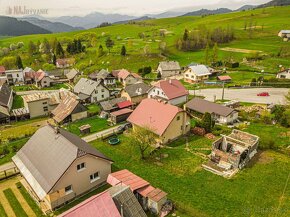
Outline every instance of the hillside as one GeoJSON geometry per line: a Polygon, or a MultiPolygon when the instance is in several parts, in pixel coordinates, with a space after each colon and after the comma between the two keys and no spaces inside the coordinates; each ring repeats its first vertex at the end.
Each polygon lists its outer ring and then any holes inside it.
{"type": "Polygon", "coordinates": [[[51,32],[47,30],[38,26],[32,24],[26,21],[22,21],[18,20],[15,18],[3,16],[0,16],[0,28],[1,30],[0,35],[3,36],[18,36],[22,35],[41,34],[46,34],[51,32]]]}
{"type": "Polygon", "coordinates": [[[23,18],[19,18],[18,20],[26,21],[32,24],[40,27],[49,31],[53,33],[64,32],[69,32],[74,31],[81,30],[84,28],[78,27],[73,27],[69,25],[63,23],[57,22],[52,22],[45,20],[40,19],[33,17],[27,17],[23,18]]]}
{"type": "Polygon", "coordinates": [[[185,28],[192,32],[197,31],[202,27],[212,30],[219,27],[223,28],[232,27],[234,30],[235,40],[225,44],[218,44],[218,59],[224,61],[226,60],[239,61],[241,66],[235,70],[242,71],[261,72],[261,70],[271,73],[276,73],[279,65],[290,67],[289,57],[290,43],[284,42],[277,35],[279,30],[289,28],[288,19],[289,21],[290,6],[260,9],[201,17],[197,16],[186,16],[162,19],[155,19],[126,24],[121,24],[70,33],[59,33],[43,35],[35,35],[10,38],[5,38],[0,40],[0,47],[9,47],[10,43],[24,42],[25,46],[16,52],[12,52],[8,55],[0,57],[0,66],[2,58],[8,58],[17,54],[21,55],[24,65],[30,65],[36,69],[41,68],[51,60],[40,53],[36,54],[32,57],[28,55],[27,49],[30,40],[36,43],[46,38],[51,42],[55,37],[61,42],[65,51],[67,43],[75,38],[82,37],[83,41],[87,48],[85,53],[71,55],[65,53],[66,57],[75,57],[77,62],[76,67],[87,73],[103,68],[113,69],[124,68],[135,71],[145,66],[150,66],[155,70],[159,61],[166,59],[177,60],[184,66],[192,62],[199,62],[203,63],[205,60],[205,54],[203,49],[187,52],[177,49],[176,43],[178,39],[182,38],[185,28]],[[108,51],[105,41],[109,36],[114,42],[114,46],[108,51]],[[120,54],[121,48],[124,44],[126,46],[127,56],[123,58],[120,54]],[[104,51],[104,55],[98,57],[98,47],[102,44],[104,51]],[[244,58],[251,59],[257,56],[262,55],[262,57],[255,61],[243,62],[244,58]],[[94,45],[90,46],[93,39],[94,45]],[[247,24],[247,28],[245,31],[245,24],[247,24]],[[283,55],[280,54],[282,49],[283,55]]]}
{"type": "Polygon", "coordinates": [[[285,6],[290,5],[290,0],[273,0],[269,2],[258,6],[258,8],[272,7],[275,6],[285,6]]]}
{"type": "Polygon", "coordinates": [[[220,9],[210,10],[206,9],[202,9],[197,11],[187,13],[182,16],[198,16],[207,15],[222,14],[229,13],[233,11],[227,8],[218,8],[220,9]]]}

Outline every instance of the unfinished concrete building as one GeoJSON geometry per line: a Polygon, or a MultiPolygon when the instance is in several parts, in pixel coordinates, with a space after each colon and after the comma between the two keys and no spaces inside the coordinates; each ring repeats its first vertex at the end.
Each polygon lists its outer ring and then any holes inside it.
{"type": "Polygon", "coordinates": [[[257,149],[259,142],[259,137],[242,131],[237,130],[233,130],[231,134],[227,136],[222,134],[222,137],[214,142],[212,146],[212,152],[210,156],[210,161],[203,165],[205,169],[215,173],[222,176],[229,177],[236,173],[238,170],[243,168],[253,157],[257,153],[257,149]]]}

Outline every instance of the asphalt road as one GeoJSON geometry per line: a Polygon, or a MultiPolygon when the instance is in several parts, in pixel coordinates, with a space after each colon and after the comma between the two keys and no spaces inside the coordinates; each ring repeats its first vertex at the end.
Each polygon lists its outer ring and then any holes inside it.
{"type": "MultiPolygon", "coordinates": [[[[224,97],[225,100],[236,100],[242,102],[256,103],[267,104],[285,104],[285,96],[288,92],[290,89],[288,88],[260,88],[238,89],[229,89],[225,88],[224,97]],[[260,96],[257,96],[257,94],[262,92],[267,92],[271,95],[267,97],[260,96]]],[[[205,96],[205,99],[211,101],[222,99],[222,88],[219,88],[215,89],[208,89],[196,90],[195,93],[197,95],[205,96]]],[[[194,96],[194,90],[190,90],[190,94],[194,96]]]]}

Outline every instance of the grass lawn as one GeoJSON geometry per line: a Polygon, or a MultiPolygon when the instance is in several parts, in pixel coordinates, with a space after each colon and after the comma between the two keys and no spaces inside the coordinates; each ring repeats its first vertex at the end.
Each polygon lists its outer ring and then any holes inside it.
{"type": "MultiPolygon", "coordinates": [[[[156,153],[156,156],[161,156],[167,154],[168,158],[163,158],[159,161],[153,156],[146,161],[140,160],[138,148],[131,145],[130,139],[125,135],[120,136],[121,143],[117,146],[111,146],[100,140],[90,143],[95,147],[110,158],[114,160],[113,170],[128,169],[147,180],[154,186],[162,189],[168,193],[168,197],[176,203],[179,216],[265,216],[265,210],[267,216],[274,216],[277,210],[277,216],[288,216],[290,211],[289,204],[290,200],[289,196],[290,190],[290,186],[286,187],[284,197],[281,197],[289,172],[290,163],[288,156],[271,151],[266,151],[259,155],[249,167],[243,170],[232,179],[227,179],[213,174],[202,169],[201,165],[205,160],[185,150],[185,140],[177,141],[171,145],[171,148],[162,149],[156,153]],[[280,209],[277,208],[280,202],[280,209]]],[[[193,136],[189,142],[191,147],[210,147],[210,141],[204,138],[193,136]]]]}
{"type": "Polygon", "coordinates": [[[17,184],[16,182],[16,187],[17,185],[18,189],[26,201],[27,203],[36,215],[38,217],[40,217],[45,216],[39,207],[29,194],[22,184],[19,181],[17,184]]]}
{"type": "Polygon", "coordinates": [[[24,210],[14,194],[10,188],[8,189],[7,189],[3,191],[5,196],[7,199],[10,205],[17,217],[28,217],[28,216],[24,210]]]}
{"type": "Polygon", "coordinates": [[[0,216],[3,217],[8,217],[1,203],[0,204],[0,216]]]}
{"type": "Polygon", "coordinates": [[[290,139],[289,135],[290,129],[288,128],[283,127],[279,125],[268,125],[260,123],[252,123],[244,130],[250,133],[254,134],[260,137],[261,141],[261,143],[269,141],[273,141],[277,146],[281,148],[285,148],[289,146],[290,144],[290,139]],[[286,134],[288,131],[288,137],[287,134],[286,134]]]}
{"type": "Polygon", "coordinates": [[[81,197],[75,200],[74,200],[68,204],[66,205],[65,205],[54,212],[55,215],[58,215],[66,211],[80,203],[85,200],[89,198],[94,195],[95,195],[104,191],[110,187],[107,183],[106,185],[101,186],[100,188],[96,189],[81,197]]]}
{"type": "Polygon", "coordinates": [[[95,104],[91,104],[87,106],[86,106],[88,110],[88,113],[92,115],[95,115],[99,114],[100,110],[101,112],[100,106],[99,106],[95,104]]]}
{"type": "Polygon", "coordinates": [[[13,103],[12,108],[13,109],[23,108],[24,106],[24,102],[22,97],[18,95],[15,95],[13,99],[13,103]]]}
{"type": "Polygon", "coordinates": [[[0,158],[0,165],[7,163],[11,161],[11,159],[22,146],[27,142],[29,138],[25,138],[21,139],[7,143],[8,144],[1,144],[0,147],[1,149],[4,145],[8,147],[9,153],[4,157],[0,158]]]}
{"type": "Polygon", "coordinates": [[[16,92],[27,91],[34,90],[38,90],[38,88],[34,85],[22,85],[20,86],[13,86],[13,90],[16,92]]]}
{"type": "Polygon", "coordinates": [[[107,121],[106,119],[102,119],[96,116],[92,116],[94,117],[87,118],[74,122],[68,124],[65,128],[66,129],[72,133],[76,134],[77,135],[81,135],[79,129],[79,127],[86,124],[90,124],[91,126],[91,133],[92,133],[96,132],[101,131],[110,127],[107,123],[107,121]]]}

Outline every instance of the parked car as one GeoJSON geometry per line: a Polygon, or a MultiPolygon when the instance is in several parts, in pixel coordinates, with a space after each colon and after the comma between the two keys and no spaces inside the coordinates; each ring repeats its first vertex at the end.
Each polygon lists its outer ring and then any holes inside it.
{"type": "Polygon", "coordinates": [[[258,96],[270,96],[268,92],[262,92],[258,94],[256,95],[258,96]]]}

